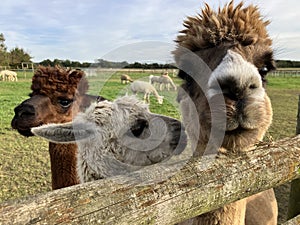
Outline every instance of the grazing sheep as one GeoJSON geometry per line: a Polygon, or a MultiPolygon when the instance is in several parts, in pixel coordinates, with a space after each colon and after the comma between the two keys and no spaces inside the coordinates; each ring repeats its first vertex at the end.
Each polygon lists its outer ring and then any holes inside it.
{"type": "Polygon", "coordinates": [[[17,78],[17,73],[13,71],[8,70],[4,70],[0,72],[0,76],[3,81],[15,81],[19,80],[17,78]]]}
{"type": "Polygon", "coordinates": [[[150,75],[149,78],[149,83],[152,83],[150,84],[155,85],[155,83],[159,84],[159,90],[161,91],[163,90],[163,86],[165,86],[169,92],[170,88],[170,84],[172,86],[174,90],[177,90],[177,88],[173,81],[168,75],[168,74],[164,73],[166,74],[160,75],[162,76],[158,76],[150,75]]]}
{"type": "Polygon", "coordinates": [[[5,75],[2,70],[0,73],[0,80],[4,80],[3,81],[5,80],[5,75]]]}
{"type": "Polygon", "coordinates": [[[160,78],[160,90],[162,91],[164,85],[166,87],[168,91],[170,90],[170,86],[172,86],[172,87],[176,92],[177,88],[172,79],[167,75],[162,75],[160,78]]]}
{"type": "Polygon", "coordinates": [[[155,83],[159,83],[159,80],[160,76],[156,76],[151,74],[150,76],[149,74],[149,83],[153,85],[155,85],[155,83]]]}
{"type": "Polygon", "coordinates": [[[163,103],[163,99],[164,97],[159,95],[154,87],[150,83],[142,81],[134,81],[130,86],[131,91],[135,94],[140,93],[144,93],[144,101],[147,101],[145,102],[150,103],[150,95],[153,93],[157,100],[159,104],[161,104],[163,103]]]}
{"type": "MultiPolygon", "coordinates": [[[[266,74],[276,67],[273,58],[272,41],[267,32],[266,27],[270,22],[264,20],[256,6],[251,5],[244,7],[242,2],[235,6],[233,0],[227,5],[216,12],[207,5],[197,17],[188,17],[184,24],[185,28],[177,38],[178,47],[174,52],[175,58],[180,70],[178,76],[184,80],[183,89],[178,97],[182,108],[183,119],[189,138],[197,141],[197,149],[194,156],[202,156],[206,150],[219,141],[219,149],[229,157],[234,154],[240,154],[253,148],[263,137],[272,122],[272,109],[270,101],[264,88],[266,84],[266,74]],[[198,118],[191,118],[189,108],[189,97],[197,109],[198,118]],[[194,124],[197,119],[200,125],[200,133],[196,137],[194,124]]],[[[197,224],[210,225],[215,224],[238,225],[277,225],[277,204],[273,189],[271,189],[224,206],[216,210],[191,219],[181,224],[197,224]]]]}
{"type": "MultiPolygon", "coordinates": [[[[17,129],[20,134],[27,137],[32,135],[31,128],[45,124],[52,123],[62,123],[71,121],[76,114],[89,106],[92,101],[96,101],[97,97],[88,95],[86,93],[88,89],[88,84],[83,71],[77,70],[66,69],[59,67],[44,67],[40,66],[36,71],[32,79],[32,81],[30,98],[24,101],[14,109],[16,114],[12,120],[11,124],[14,129],[17,129]]],[[[77,148],[76,144],[63,144],[49,143],[49,150],[51,162],[52,184],[52,189],[57,189],[73,185],[80,183],[79,182],[76,170],[76,160],[77,148]]]]}
{"type": "Polygon", "coordinates": [[[151,113],[146,105],[137,100],[135,96],[124,96],[112,102],[104,101],[92,104],[84,113],[79,113],[72,123],[56,124],[42,125],[44,126],[32,128],[32,132],[37,135],[56,143],[78,143],[77,168],[81,183],[132,172],[145,166],[161,162],[169,159],[172,155],[176,155],[182,152],[186,145],[186,137],[183,128],[178,120],[163,116],[151,113]]]}
{"type": "Polygon", "coordinates": [[[123,74],[120,76],[121,82],[121,83],[125,83],[125,84],[129,82],[133,82],[132,78],[128,75],[127,74],[123,74]]]}
{"type": "Polygon", "coordinates": [[[149,76],[149,82],[152,86],[153,84],[153,87],[158,87],[159,89],[160,83],[160,76],[150,75],[149,76]],[[156,85],[157,84],[159,85],[156,85]]]}

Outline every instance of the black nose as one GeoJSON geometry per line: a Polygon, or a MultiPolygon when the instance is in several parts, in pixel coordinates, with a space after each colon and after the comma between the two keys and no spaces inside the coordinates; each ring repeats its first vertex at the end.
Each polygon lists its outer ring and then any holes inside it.
{"type": "Polygon", "coordinates": [[[243,98],[243,91],[242,91],[237,83],[237,81],[233,78],[229,77],[220,81],[219,80],[219,85],[224,96],[225,97],[229,98],[230,100],[237,101],[242,98],[243,98]]]}
{"type": "Polygon", "coordinates": [[[21,104],[21,105],[17,107],[14,109],[15,113],[15,117],[16,116],[20,118],[28,117],[36,115],[35,114],[35,109],[32,105],[26,104],[21,104]]]}

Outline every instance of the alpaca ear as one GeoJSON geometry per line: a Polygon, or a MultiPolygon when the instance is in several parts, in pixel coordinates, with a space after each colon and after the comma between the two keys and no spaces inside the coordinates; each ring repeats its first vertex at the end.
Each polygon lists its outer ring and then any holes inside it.
{"type": "Polygon", "coordinates": [[[35,127],[31,129],[32,133],[36,135],[44,138],[50,141],[50,142],[59,143],[74,143],[78,140],[80,140],[84,139],[88,137],[93,133],[91,129],[85,129],[88,127],[84,124],[65,123],[63,124],[49,124],[38,127],[35,127]]]}

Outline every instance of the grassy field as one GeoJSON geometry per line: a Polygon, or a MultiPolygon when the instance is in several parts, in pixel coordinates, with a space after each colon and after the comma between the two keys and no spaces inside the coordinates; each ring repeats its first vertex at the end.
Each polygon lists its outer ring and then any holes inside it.
{"type": "MultiPolygon", "coordinates": [[[[20,135],[15,131],[11,129],[10,123],[14,113],[13,111],[14,107],[27,98],[30,91],[31,78],[27,73],[27,78],[20,76],[19,82],[0,82],[0,186],[0,202],[29,195],[50,191],[50,167],[47,142],[37,137],[25,138],[20,135]]],[[[284,137],[293,136],[295,132],[298,96],[300,93],[300,78],[290,78],[270,77],[267,91],[271,99],[274,110],[274,122],[267,135],[276,140],[284,137]]],[[[127,92],[126,85],[120,83],[118,73],[111,76],[107,73],[106,77],[110,80],[93,77],[90,78],[90,89],[92,94],[100,94],[108,99],[112,99],[123,95],[127,92]]],[[[180,115],[176,101],[176,91],[159,93],[165,96],[165,101],[163,105],[158,105],[155,98],[151,98],[151,111],[158,113],[180,118],[180,115]]],[[[131,74],[133,79],[141,78],[147,80],[149,74],[141,73],[131,74]]],[[[180,83],[179,79],[175,79],[176,83],[180,83]]]]}

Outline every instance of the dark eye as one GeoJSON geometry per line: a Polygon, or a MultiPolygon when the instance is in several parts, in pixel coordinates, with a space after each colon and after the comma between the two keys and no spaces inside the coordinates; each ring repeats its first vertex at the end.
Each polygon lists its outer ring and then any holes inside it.
{"type": "Polygon", "coordinates": [[[143,119],[138,119],[135,123],[130,129],[132,133],[135,137],[140,137],[144,131],[144,129],[148,128],[149,126],[148,121],[143,119]]]}
{"type": "Polygon", "coordinates": [[[102,101],[107,100],[101,96],[97,96],[96,102],[98,103],[102,101]]]}
{"type": "Polygon", "coordinates": [[[67,108],[72,104],[73,100],[67,99],[59,99],[58,102],[63,108],[67,108]]]}
{"type": "Polygon", "coordinates": [[[260,75],[266,75],[269,71],[268,67],[266,65],[264,66],[260,68],[259,67],[259,71],[260,75]]]}
{"type": "Polygon", "coordinates": [[[250,83],[249,88],[253,90],[257,88],[257,85],[255,84],[251,84],[250,83]]]}

